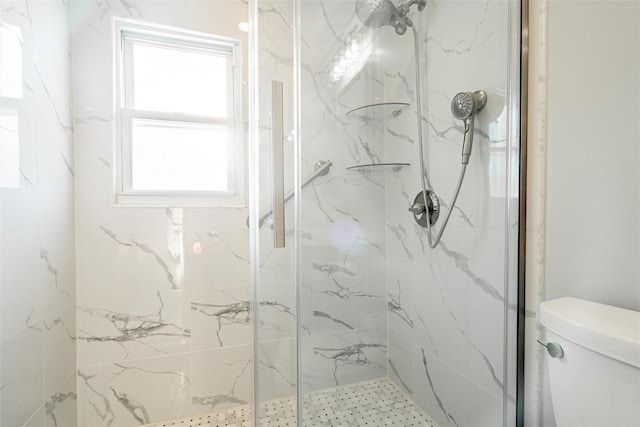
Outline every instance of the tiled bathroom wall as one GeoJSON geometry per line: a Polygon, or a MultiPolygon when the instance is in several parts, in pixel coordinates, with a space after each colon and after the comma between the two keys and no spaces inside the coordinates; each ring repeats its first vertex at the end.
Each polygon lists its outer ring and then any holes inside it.
{"type": "Polygon", "coordinates": [[[74,182],[77,177],[75,171],[71,105],[71,53],[69,4],[63,1],[0,1],[0,62],[2,69],[0,83],[0,426],[56,426],[76,424],[76,392],[75,369],[76,360],[75,313],[74,182]]]}
{"type": "Polygon", "coordinates": [[[384,149],[379,118],[363,118],[362,114],[376,115],[366,107],[379,101],[383,91],[380,60],[375,51],[381,41],[370,29],[363,27],[355,14],[355,2],[314,1],[301,3],[300,11],[301,29],[301,142],[302,176],[308,176],[317,160],[330,160],[333,164],[331,171],[304,190],[302,195],[301,252],[302,321],[304,330],[301,373],[303,391],[316,390],[386,376],[387,332],[386,328],[385,263],[387,252],[384,229],[385,213],[383,208],[385,190],[384,171],[362,165],[384,162],[384,149]],[[340,62],[352,61],[350,73],[339,79],[333,75],[340,62]],[[358,59],[364,63],[359,68],[358,59]]]}
{"type": "Polygon", "coordinates": [[[72,5],[73,26],[74,118],[76,141],[77,186],[78,390],[79,425],[131,426],[143,424],[245,404],[251,401],[250,294],[249,234],[246,222],[248,208],[175,208],[123,207],[114,205],[113,42],[112,18],[118,17],[242,38],[246,64],[246,35],[238,29],[238,24],[247,20],[246,3],[238,1],[142,1],[102,2],[74,1],[72,5]]]}
{"type": "Polygon", "coordinates": [[[509,104],[514,88],[509,86],[509,70],[519,59],[510,57],[510,3],[490,0],[480,2],[429,1],[424,12],[412,16],[419,34],[420,58],[426,177],[443,204],[435,230],[441,227],[460,173],[464,125],[451,115],[451,100],[459,92],[487,91],[488,99],[485,109],[476,116],[473,149],[459,197],[441,242],[434,250],[429,248],[426,230],[417,225],[408,209],[421,188],[415,96],[414,51],[411,29],[403,36],[396,35],[391,27],[384,30],[384,93],[386,102],[407,102],[411,104],[405,113],[384,123],[386,161],[411,163],[410,167],[387,174],[385,200],[387,250],[388,350],[389,376],[441,426],[501,425],[504,416],[505,362],[505,305],[515,315],[514,301],[517,283],[513,276],[518,266],[507,255],[517,240],[517,210],[514,218],[513,204],[517,202],[518,188],[517,174],[518,140],[509,137],[513,132],[509,104]]]}

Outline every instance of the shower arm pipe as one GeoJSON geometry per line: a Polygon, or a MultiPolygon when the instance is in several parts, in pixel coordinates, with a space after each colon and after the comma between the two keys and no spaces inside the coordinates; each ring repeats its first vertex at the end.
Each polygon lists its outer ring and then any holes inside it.
{"type": "MultiPolygon", "coordinates": [[[[315,171],[306,178],[301,184],[301,189],[305,187],[317,178],[321,176],[327,175],[332,165],[332,161],[324,161],[320,160],[315,165],[315,171]]],[[[273,213],[273,207],[266,212],[259,218],[258,222],[259,228],[263,225],[265,220],[270,217],[273,213]]],[[[291,190],[285,194],[284,199],[285,203],[293,197],[295,193],[295,190],[291,190]]],[[[247,227],[251,226],[250,225],[250,219],[251,218],[247,217],[247,227]]]]}
{"type": "Polygon", "coordinates": [[[411,0],[406,3],[402,4],[398,7],[401,11],[403,13],[406,15],[409,11],[410,7],[416,4],[418,5],[418,10],[421,11],[426,7],[426,1],[424,0],[411,0]]]}
{"type": "Polygon", "coordinates": [[[458,182],[452,198],[450,202],[448,211],[443,223],[438,232],[434,240],[432,236],[432,227],[427,204],[428,196],[425,182],[426,178],[426,168],[424,167],[423,140],[422,112],[421,91],[421,79],[419,67],[419,48],[417,31],[411,21],[407,20],[408,25],[411,27],[414,38],[415,62],[416,94],[416,101],[418,121],[418,140],[420,163],[421,191],[425,202],[425,210],[427,229],[427,235],[429,247],[433,249],[439,244],[456,202],[466,171],[466,164],[462,164],[458,182]]]}

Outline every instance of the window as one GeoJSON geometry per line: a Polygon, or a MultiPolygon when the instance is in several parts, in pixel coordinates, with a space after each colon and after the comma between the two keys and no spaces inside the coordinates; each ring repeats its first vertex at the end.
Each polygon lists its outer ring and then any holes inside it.
{"type": "Polygon", "coordinates": [[[23,87],[23,59],[22,46],[23,42],[22,31],[19,27],[0,21],[0,188],[20,188],[20,113],[22,109],[23,87]]]}
{"type": "Polygon", "coordinates": [[[242,170],[244,147],[242,132],[240,82],[241,78],[240,53],[240,40],[236,39],[128,21],[115,21],[116,47],[116,203],[124,205],[178,206],[244,206],[242,170]]]}

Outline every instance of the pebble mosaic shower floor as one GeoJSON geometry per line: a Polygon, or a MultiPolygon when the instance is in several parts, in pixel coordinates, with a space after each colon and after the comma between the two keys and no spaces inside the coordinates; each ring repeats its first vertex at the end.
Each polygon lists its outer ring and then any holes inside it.
{"type": "MultiPolygon", "coordinates": [[[[303,427],[350,427],[354,426],[381,427],[438,427],[436,423],[427,416],[387,377],[374,380],[323,390],[307,394],[303,398],[304,415],[303,413],[303,427]]],[[[251,405],[244,405],[228,411],[221,411],[203,415],[184,418],[149,425],[146,427],[251,427],[251,405]]],[[[261,403],[261,427],[295,427],[295,398],[286,398],[261,403]]]]}

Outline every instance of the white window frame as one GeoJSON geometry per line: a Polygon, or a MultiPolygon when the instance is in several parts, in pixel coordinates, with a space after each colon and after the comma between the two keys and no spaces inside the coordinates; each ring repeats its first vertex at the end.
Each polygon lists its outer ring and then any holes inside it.
{"type": "Polygon", "coordinates": [[[238,38],[226,37],[132,20],[114,19],[114,89],[115,144],[114,181],[115,187],[114,204],[119,206],[206,207],[246,207],[244,175],[245,145],[242,116],[242,41],[238,38]],[[131,125],[133,119],[160,120],[169,123],[184,123],[227,126],[230,134],[227,152],[229,176],[227,180],[230,191],[177,191],[173,190],[143,191],[132,189],[132,168],[131,125]],[[132,99],[131,84],[127,85],[126,81],[133,82],[132,67],[125,66],[131,59],[131,45],[136,42],[161,46],[178,45],[183,51],[218,51],[230,57],[227,73],[228,81],[232,81],[232,93],[228,100],[229,117],[225,119],[182,113],[137,110],[126,105],[128,99],[132,99]]]}

